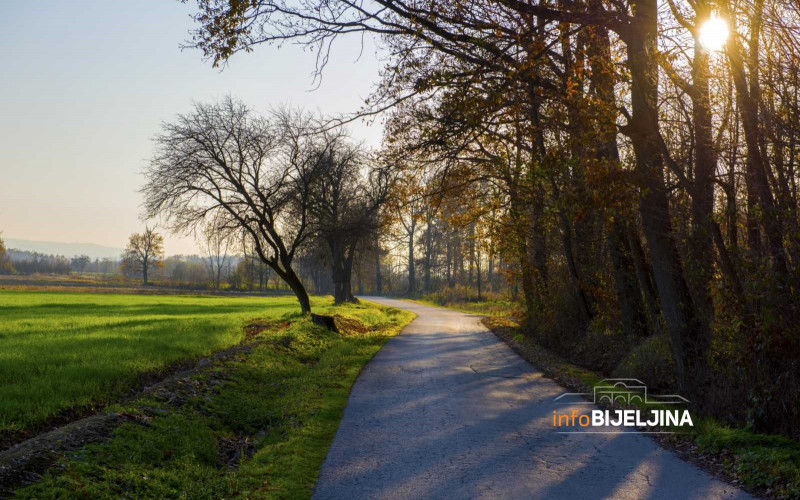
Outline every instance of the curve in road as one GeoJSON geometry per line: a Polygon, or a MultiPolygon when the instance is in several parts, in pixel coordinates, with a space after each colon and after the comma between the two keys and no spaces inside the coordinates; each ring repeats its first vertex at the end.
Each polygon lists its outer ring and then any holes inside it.
{"type": "Polygon", "coordinates": [[[552,424],[553,409],[564,411],[572,408],[552,404],[555,397],[566,391],[510,350],[480,323],[477,316],[396,300],[366,296],[366,300],[413,311],[419,316],[381,349],[356,380],[335,438],[322,467],[314,494],[315,499],[557,499],[753,499],[750,495],[713,477],[640,434],[558,434],[552,424]]]}

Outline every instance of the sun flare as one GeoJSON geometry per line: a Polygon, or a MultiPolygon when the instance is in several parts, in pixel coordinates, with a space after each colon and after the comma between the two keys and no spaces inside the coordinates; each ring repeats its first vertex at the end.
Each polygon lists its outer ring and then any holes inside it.
{"type": "Polygon", "coordinates": [[[703,24],[700,29],[699,38],[700,43],[708,50],[713,51],[721,51],[724,47],[729,35],[729,29],[726,22],[722,19],[717,17],[712,17],[703,24]]]}

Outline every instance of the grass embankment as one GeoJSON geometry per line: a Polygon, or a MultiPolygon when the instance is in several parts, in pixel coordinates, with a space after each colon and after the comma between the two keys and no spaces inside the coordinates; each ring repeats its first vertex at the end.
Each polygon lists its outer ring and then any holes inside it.
{"type": "MultiPolygon", "coordinates": [[[[779,498],[800,498],[800,443],[781,436],[758,434],[742,428],[733,428],[709,417],[693,415],[695,425],[691,428],[680,428],[680,432],[660,439],[667,446],[682,452],[702,465],[707,466],[762,494],[779,498]]],[[[606,377],[600,374],[574,364],[548,351],[536,343],[534,339],[522,334],[518,323],[511,318],[495,317],[484,318],[484,324],[522,356],[560,384],[575,392],[591,393],[594,386],[606,377]]]]}
{"type": "Polygon", "coordinates": [[[516,310],[517,306],[513,301],[502,299],[490,299],[478,301],[466,301],[444,302],[435,297],[427,296],[417,298],[404,299],[424,305],[456,310],[467,313],[488,316],[497,316],[504,317],[511,316],[516,310]]]}
{"type": "Polygon", "coordinates": [[[328,299],[315,299],[316,312],[345,316],[343,334],[336,334],[314,325],[296,313],[284,314],[274,326],[258,332],[244,342],[247,349],[231,358],[219,360],[189,380],[176,384],[175,391],[162,391],[108,408],[133,419],[119,427],[109,441],[80,448],[49,470],[41,481],[17,491],[17,498],[132,498],[141,499],[192,498],[308,498],[322,462],[338,426],[352,384],[364,364],[414,316],[408,312],[366,304],[332,307],[328,299]]]}
{"type": "Polygon", "coordinates": [[[257,317],[277,318],[298,308],[293,297],[255,298],[232,298],[177,296],[107,295],[90,294],[0,291],[0,437],[34,431],[53,418],[73,416],[116,399],[133,386],[143,374],[156,372],[178,361],[199,357],[240,342],[244,335],[242,328],[247,320],[257,317]]]}

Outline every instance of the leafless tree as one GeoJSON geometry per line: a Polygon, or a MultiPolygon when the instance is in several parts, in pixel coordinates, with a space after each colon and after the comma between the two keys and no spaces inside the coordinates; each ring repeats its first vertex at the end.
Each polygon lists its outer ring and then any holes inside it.
{"type": "Polygon", "coordinates": [[[202,250],[204,262],[213,280],[216,289],[220,289],[222,274],[230,267],[231,261],[231,257],[229,254],[231,243],[230,231],[226,230],[220,226],[223,221],[214,218],[206,224],[202,231],[202,250]]]}
{"type": "Polygon", "coordinates": [[[143,189],[146,216],[163,218],[172,230],[186,232],[213,218],[217,218],[221,229],[241,229],[247,233],[259,258],[290,286],[297,297],[303,313],[310,312],[309,296],[292,263],[298,249],[310,235],[309,206],[312,185],[318,169],[313,119],[306,114],[284,110],[273,111],[266,117],[258,115],[238,100],[228,97],[215,104],[197,104],[191,113],[178,116],[173,122],[164,124],[161,134],[156,137],[156,152],[146,172],[147,182],[143,189]]]}
{"type": "Polygon", "coordinates": [[[354,259],[358,247],[374,234],[380,223],[379,212],[386,199],[391,181],[391,172],[388,168],[375,167],[364,150],[360,146],[349,143],[343,131],[325,133],[325,139],[318,151],[320,170],[312,192],[312,217],[316,235],[324,241],[329,250],[335,303],[356,301],[351,288],[351,279],[354,259]]]}
{"type": "Polygon", "coordinates": [[[127,271],[137,274],[141,274],[144,286],[148,284],[148,277],[149,273],[152,268],[161,264],[161,260],[164,256],[163,243],[163,236],[150,227],[146,227],[145,231],[140,234],[137,233],[130,236],[128,244],[122,257],[123,266],[127,271]]]}

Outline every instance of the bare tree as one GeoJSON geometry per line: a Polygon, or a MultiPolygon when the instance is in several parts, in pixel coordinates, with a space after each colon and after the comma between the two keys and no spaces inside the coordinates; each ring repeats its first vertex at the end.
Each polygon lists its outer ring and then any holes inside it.
{"type": "Polygon", "coordinates": [[[240,232],[238,238],[238,242],[241,246],[243,259],[238,266],[243,266],[247,279],[249,287],[252,290],[258,283],[258,292],[263,292],[268,285],[270,277],[270,268],[266,266],[256,254],[247,232],[240,232]]]}
{"type": "Polygon", "coordinates": [[[312,214],[316,235],[324,241],[329,250],[335,303],[356,302],[351,290],[351,281],[354,258],[358,247],[377,230],[379,223],[379,211],[386,199],[391,177],[388,169],[369,167],[366,154],[361,147],[348,143],[343,132],[327,133],[318,153],[319,174],[312,193],[312,214]]]}
{"type": "Polygon", "coordinates": [[[145,231],[140,234],[136,233],[131,235],[128,244],[122,257],[123,267],[131,273],[141,274],[143,282],[147,286],[149,272],[152,268],[161,264],[161,260],[164,256],[163,245],[163,236],[155,232],[153,228],[146,227],[145,231]]]}
{"type": "Polygon", "coordinates": [[[220,226],[224,222],[215,218],[208,222],[202,231],[202,250],[204,262],[213,280],[216,289],[220,289],[222,274],[230,267],[231,261],[231,257],[229,253],[231,242],[229,231],[220,226]]]}
{"type": "Polygon", "coordinates": [[[309,296],[292,263],[298,249],[310,235],[308,214],[312,184],[318,167],[312,119],[307,115],[283,110],[273,112],[267,117],[259,116],[238,100],[228,97],[215,104],[196,104],[192,113],[178,116],[174,122],[164,124],[162,133],[156,138],[156,152],[146,173],[147,182],[143,190],[145,197],[145,212],[148,217],[163,217],[174,231],[185,232],[214,217],[221,221],[220,228],[244,230],[249,237],[259,258],[290,286],[297,297],[303,313],[311,312],[309,296]]]}

